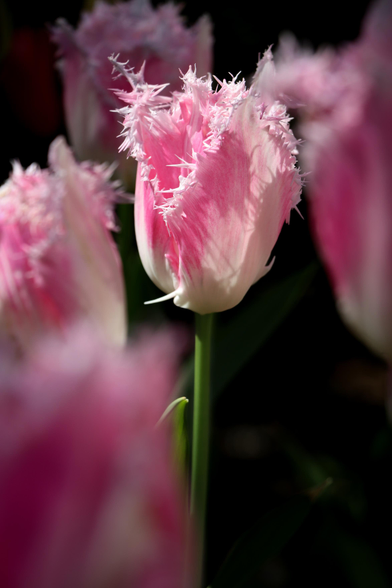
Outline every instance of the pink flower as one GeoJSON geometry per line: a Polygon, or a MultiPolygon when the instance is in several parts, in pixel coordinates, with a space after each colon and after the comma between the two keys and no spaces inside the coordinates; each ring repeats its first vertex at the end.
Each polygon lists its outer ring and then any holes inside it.
{"type": "Polygon", "coordinates": [[[223,81],[219,90],[213,92],[211,77],[199,79],[191,68],[183,77],[184,89],[182,93],[174,92],[172,98],[161,97],[161,87],[144,84],[142,72],[136,75],[117,65],[133,86],[131,93],[117,92],[118,96],[129,105],[120,111],[124,118],[124,140],[121,149],[126,150],[139,162],[136,187],[135,212],[136,236],[140,255],[146,272],[156,285],[174,299],[175,304],[202,314],[228,309],[238,304],[252,284],[268,272],[267,263],[284,221],[289,221],[290,210],[298,204],[301,188],[300,174],[295,166],[296,141],[290,130],[285,107],[264,91],[265,82],[273,72],[272,54],[268,51],[260,62],[251,88],[246,90],[244,81],[223,81]]]}
{"type": "Polygon", "coordinates": [[[27,349],[36,337],[49,329],[63,333],[76,319],[87,318],[96,325],[110,343],[123,345],[126,335],[126,319],[124,289],[120,259],[110,231],[115,229],[113,210],[116,194],[115,186],[107,182],[112,172],[103,166],[76,163],[63,138],[58,138],[52,144],[49,151],[50,170],[42,170],[33,164],[25,172],[17,162],[10,178],[0,189],[0,326],[16,340],[21,349],[27,349]]]}
{"type": "Polygon", "coordinates": [[[177,371],[178,347],[175,337],[167,333],[145,334],[124,353],[103,348],[95,334],[88,330],[76,330],[71,343],[65,344],[58,339],[45,341],[25,363],[12,366],[5,354],[1,353],[0,412],[0,582],[1,588],[187,588],[192,582],[184,580],[184,554],[185,550],[184,499],[171,458],[171,446],[167,421],[155,426],[170,399],[177,371]]]}
{"type": "Polygon", "coordinates": [[[392,145],[392,2],[378,2],[366,18],[362,34],[358,42],[337,53],[330,51],[327,64],[322,53],[306,56],[297,50],[278,59],[276,85],[287,95],[294,96],[300,106],[300,130],[306,141],[304,149],[304,167],[309,170],[309,198],[314,236],[334,289],[339,309],[348,326],[376,352],[392,361],[392,145]],[[290,85],[286,72],[291,68],[292,80],[302,76],[302,85],[290,85]],[[311,94],[305,89],[310,87],[315,76],[320,82],[311,94]]]}
{"type": "MultiPolygon", "coordinates": [[[[62,59],[60,63],[64,85],[64,101],[66,120],[71,142],[79,158],[111,162],[119,159],[118,151],[119,117],[112,111],[121,105],[109,88],[122,89],[126,87],[121,79],[113,80],[112,67],[107,58],[113,54],[120,54],[122,59],[128,61],[130,66],[139,69],[145,61],[145,73],[147,81],[152,84],[173,83],[172,89],[180,89],[178,70],[186,71],[190,65],[196,64],[200,74],[204,75],[211,69],[212,53],[211,23],[205,15],[190,29],[185,28],[179,13],[179,7],[170,2],[153,9],[148,0],[133,0],[110,5],[98,1],[91,13],[85,13],[76,32],[65,21],[60,21],[53,32],[53,37],[59,46],[62,59]]],[[[135,166],[124,157],[120,161],[120,173],[125,180],[134,180],[135,166]]]]}

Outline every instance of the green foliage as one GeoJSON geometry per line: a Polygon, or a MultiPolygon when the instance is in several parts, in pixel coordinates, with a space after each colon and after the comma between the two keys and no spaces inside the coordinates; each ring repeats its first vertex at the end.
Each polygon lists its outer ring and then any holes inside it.
{"type": "Polygon", "coordinates": [[[293,498],[277,508],[269,512],[258,520],[236,543],[209,588],[241,588],[254,576],[266,560],[278,554],[301,525],[309,513],[311,506],[311,497],[300,495],[293,498]]]}
{"type": "Polygon", "coordinates": [[[227,385],[256,353],[282,323],[304,295],[316,273],[317,267],[316,263],[312,263],[304,269],[282,280],[268,289],[262,291],[258,297],[251,301],[241,305],[239,311],[231,321],[223,326],[218,323],[216,328],[212,374],[213,382],[212,389],[215,396],[219,395],[227,385]]]}
{"type": "Polygon", "coordinates": [[[186,469],[187,451],[187,436],[185,418],[185,410],[188,403],[188,399],[184,397],[181,397],[174,411],[174,426],[175,458],[181,472],[185,473],[186,469]]]}
{"type": "Polygon", "coordinates": [[[327,552],[337,561],[351,588],[389,588],[390,586],[385,572],[376,553],[367,541],[358,533],[354,533],[348,530],[340,523],[336,517],[329,513],[327,522],[324,527],[323,540],[323,545],[327,552]]]}
{"type": "Polygon", "coordinates": [[[156,425],[160,426],[163,421],[168,418],[173,418],[173,424],[174,456],[175,460],[181,472],[184,473],[186,469],[187,445],[187,437],[185,421],[185,408],[189,401],[186,397],[179,397],[169,404],[156,425]]]}

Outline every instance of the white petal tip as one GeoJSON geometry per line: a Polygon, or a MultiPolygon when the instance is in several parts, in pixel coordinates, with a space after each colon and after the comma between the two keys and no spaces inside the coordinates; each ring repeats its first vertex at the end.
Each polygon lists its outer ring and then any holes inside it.
{"type": "Polygon", "coordinates": [[[156,299],[149,301],[144,302],[144,305],[148,305],[166,301],[174,298],[178,294],[178,290],[176,290],[173,292],[156,299]]]}

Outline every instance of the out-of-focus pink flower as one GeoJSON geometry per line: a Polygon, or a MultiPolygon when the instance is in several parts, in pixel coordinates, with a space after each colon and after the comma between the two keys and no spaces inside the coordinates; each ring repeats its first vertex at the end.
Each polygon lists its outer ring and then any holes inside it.
{"type": "Polygon", "coordinates": [[[169,402],[176,376],[179,351],[174,333],[143,334],[124,354],[103,348],[95,334],[88,330],[75,330],[71,341],[66,344],[57,339],[43,342],[24,363],[12,366],[8,358],[1,353],[0,416],[0,585],[4,588],[189,588],[191,581],[184,576],[185,547],[184,498],[171,458],[171,443],[167,421],[156,427],[159,418],[169,402]]]}
{"type": "Polygon", "coordinates": [[[180,89],[178,70],[186,71],[190,65],[196,64],[201,76],[211,70],[212,52],[211,24],[207,16],[202,17],[194,27],[188,29],[183,25],[178,6],[168,3],[153,9],[148,0],[132,0],[111,5],[98,1],[91,13],[85,13],[77,30],[73,30],[66,22],[60,20],[53,32],[53,38],[59,46],[62,59],[60,63],[64,84],[64,100],[66,119],[71,142],[79,158],[101,161],[120,160],[120,172],[123,179],[128,180],[135,176],[135,166],[124,157],[119,160],[118,147],[118,136],[120,131],[119,118],[113,110],[119,108],[120,103],[109,88],[126,89],[122,79],[113,80],[112,67],[107,58],[113,54],[120,54],[122,60],[127,60],[130,67],[139,69],[145,61],[146,80],[152,84],[172,83],[171,89],[180,89]]]}
{"type": "Polygon", "coordinates": [[[116,186],[107,182],[112,172],[102,165],[77,164],[63,138],[58,138],[52,144],[49,151],[50,169],[42,170],[33,164],[25,172],[17,162],[10,178],[0,189],[0,324],[3,330],[17,340],[18,348],[27,349],[34,339],[48,329],[64,333],[72,322],[81,318],[88,319],[98,327],[110,343],[123,345],[126,337],[126,321],[124,289],[121,262],[110,231],[114,229],[113,207],[116,197],[116,186]]]}
{"type": "Polygon", "coordinates": [[[377,353],[392,361],[392,99],[392,2],[376,2],[365,20],[361,37],[358,42],[339,52],[325,51],[314,55],[304,54],[287,46],[277,59],[277,73],[274,89],[294,98],[299,108],[300,132],[305,139],[304,154],[304,167],[311,172],[309,176],[309,198],[314,235],[331,280],[342,316],[349,326],[377,353]],[[312,86],[314,78],[318,83],[312,86]]]}
{"type": "Polygon", "coordinates": [[[134,88],[130,93],[118,92],[119,97],[129,105],[120,111],[124,117],[124,140],[121,149],[126,150],[139,161],[136,188],[135,211],[136,236],[140,254],[145,270],[154,283],[171,297],[176,305],[203,314],[229,309],[239,303],[251,286],[268,271],[267,262],[285,220],[289,220],[290,211],[300,200],[301,182],[298,170],[295,166],[296,141],[289,127],[285,106],[264,91],[265,80],[273,73],[272,54],[268,50],[259,64],[251,89],[246,90],[244,81],[224,81],[218,91],[213,91],[211,77],[199,79],[191,68],[183,77],[184,89],[182,93],[174,92],[172,98],[160,96],[161,87],[144,84],[142,71],[136,75],[117,64],[134,88]]]}

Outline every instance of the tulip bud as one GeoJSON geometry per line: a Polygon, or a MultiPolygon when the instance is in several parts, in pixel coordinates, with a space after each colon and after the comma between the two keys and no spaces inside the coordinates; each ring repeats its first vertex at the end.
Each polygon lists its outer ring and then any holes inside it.
{"type": "Polygon", "coordinates": [[[167,421],[157,426],[157,422],[168,402],[174,385],[179,351],[175,338],[169,333],[145,334],[124,353],[103,348],[96,333],[78,329],[67,344],[57,339],[43,342],[21,363],[13,365],[2,350],[0,357],[1,378],[0,390],[0,585],[4,588],[189,588],[192,579],[184,574],[185,545],[184,500],[170,455],[171,446],[167,421]]]}
{"type": "Polygon", "coordinates": [[[139,69],[145,61],[146,80],[151,84],[173,83],[172,89],[180,89],[178,70],[186,71],[190,65],[196,64],[202,75],[211,69],[212,53],[211,25],[207,16],[202,17],[196,25],[189,29],[185,28],[179,13],[179,7],[169,3],[153,9],[148,0],[133,0],[110,5],[98,1],[91,13],[85,13],[77,30],[73,30],[65,21],[59,21],[53,32],[54,41],[58,44],[61,57],[60,66],[64,84],[64,103],[67,126],[71,142],[78,158],[112,162],[117,159],[120,164],[120,174],[124,181],[134,181],[135,165],[118,155],[119,116],[113,111],[121,105],[109,88],[126,89],[121,79],[112,80],[112,67],[108,60],[109,55],[119,54],[128,61],[130,66],[139,69]]]}
{"type": "Polygon", "coordinates": [[[264,90],[266,81],[273,73],[272,54],[268,51],[259,64],[251,89],[246,90],[244,81],[222,81],[219,91],[213,91],[211,77],[197,78],[191,67],[183,77],[184,89],[182,93],[174,92],[171,99],[160,95],[161,87],[144,83],[142,72],[135,74],[116,63],[133,87],[131,92],[116,92],[128,106],[119,111],[124,117],[124,140],[121,149],[126,150],[139,161],[135,197],[135,223],[138,248],[146,272],[156,285],[174,299],[175,304],[202,314],[226,310],[238,304],[251,286],[269,270],[267,263],[284,222],[289,220],[290,210],[298,204],[301,190],[300,174],[295,166],[296,141],[289,127],[285,106],[264,90]]]}
{"type": "Polygon", "coordinates": [[[50,170],[42,170],[33,164],[25,172],[17,162],[10,178],[0,189],[0,325],[5,332],[17,341],[18,347],[26,350],[35,338],[47,330],[64,333],[75,320],[82,318],[90,320],[112,344],[121,345],[125,342],[126,334],[125,298],[121,262],[110,231],[115,229],[113,207],[117,196],[115,186],[107,182],[112,172],[103,166],[76,163],[63,138],[58,138],[52,144],[49,151],[50,170]]]}
{"type": "Polygon", "coordinates": [[[392,3],[386,1],[376,3],[366,18],[361,37],[357,42],[339,52],[325,50],[314,55],[301,53],[298,49],[283,52],[278,59],[276,85],[285,95],[294,96],[299,108],[300,132],[305,139],[304,154],[304,168],[310,172],[308,187],[312,227],[316,242],[330,278],[341,314],[348,326],[374,351],[392,362],[392,151],[390,139],[392,130],[392,3]],[[285,74],[291,70],[291,79],[285,74]]]}

